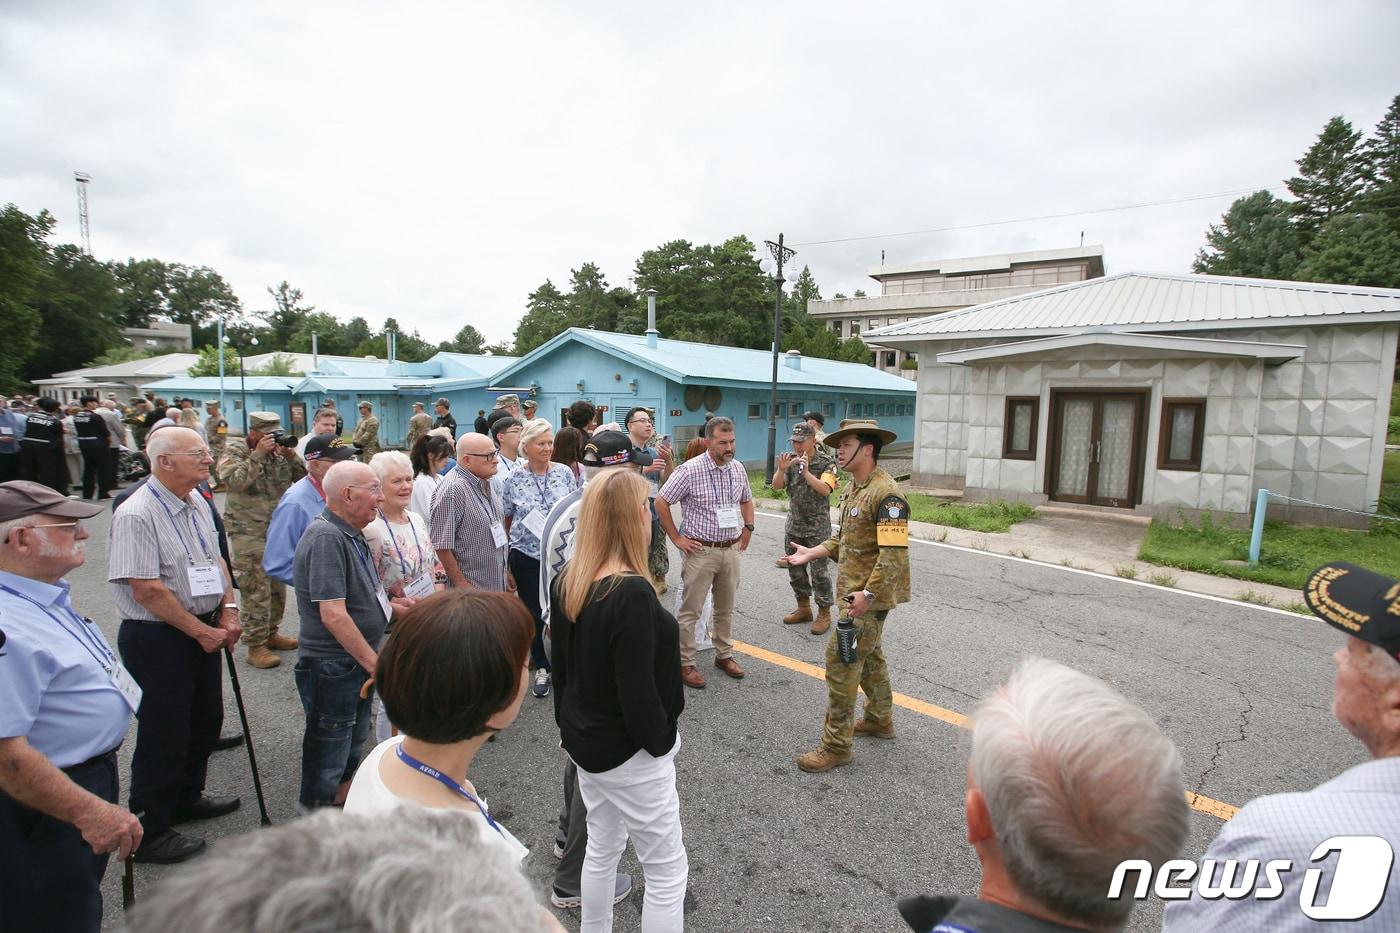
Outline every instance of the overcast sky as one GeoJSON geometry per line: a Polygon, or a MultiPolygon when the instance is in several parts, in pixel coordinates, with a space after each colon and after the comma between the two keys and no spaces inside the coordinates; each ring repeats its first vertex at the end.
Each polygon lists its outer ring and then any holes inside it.
{"type": "Polygon", "coordinates": [[[1069,246],[1101,243],[1108,271],[1183,271],[1231,197],[1041,221],[819,245],[812,242],[970,225],[1277,186],[1334,113],[1369,132],[1400,88],[1400,5],[1393,2],[933,3],[408,2],[404,3],[0,0],[0,202],[56,215],[60,241],[79,241],[73,170],[89,171],[93,251],[101,259],[148,257],[210,266],[226,276],[250,311],[269,305],[265,287],[286,278],[321,309],[380,324],[387,315],[436,342],[470,322],[494,341],[511,336],[528,294],[548,277],[563,287],[572,267],[595,260],[613,284],[626,284],[638,253],[673,238],[712,243],[742,232],[756,242],[785,233],[826,294],[876,288],[865,274],[885,253],[888,262],[1069,246]]]}

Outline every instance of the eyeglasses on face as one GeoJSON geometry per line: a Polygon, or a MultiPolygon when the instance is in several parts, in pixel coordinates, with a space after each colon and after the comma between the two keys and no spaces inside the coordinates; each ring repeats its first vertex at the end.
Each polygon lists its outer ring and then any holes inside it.
{"type": "Polygon", "coordinates": [[[188,451],[178,452],[170,452],[163,455],[165,456],[183,456],[205,458],[209,458],[211,455],[207,449],[188,451]]]}
{"type": "Polygon", "coordinates": [[[347,484],[346,488],[350,489],[361,488],[370,490],[372,494],[379,495],[383,493],[383,486],[378,482],[373,484],[347,484]]]}
{"type": "Polygon", "coordinates": [[[479,457],[489,461],[498,459],[499,455],[497,451],[492,451],[488,453],[463,452],[462,456],[469,457],[479,457]]]}

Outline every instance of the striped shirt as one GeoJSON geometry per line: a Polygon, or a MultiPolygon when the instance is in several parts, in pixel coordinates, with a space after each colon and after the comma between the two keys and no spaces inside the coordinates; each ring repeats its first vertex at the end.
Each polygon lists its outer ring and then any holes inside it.
{"type": "Polygon", "coordinates": [[[440,550],[452,550],[462,575],[473,585],[486,590],[505,591],[507,544],[495,547],[491,525],[502,521],[502,505],[490,483],[482,481],[459,465],[447,475],[434,491],[430,526],[433,548],[440,550]]]}
{"type": "Polygon", "coordinates": [[[680,531],[683,536],[702,541],[726,542],[738,539],[742,530],[742,517],[731,527],[721,528],[715,511],[722,507],[735,507],[752,499],[747,473],[742,464],[734,459],[721,466],[706,452],[688,460],[675,470],[661,488],[658,496],[669,504],[682,506],[683,514],[680,531]]]}
{"type": "Polygon", "coordinates": [[[218,537],[209,508],[196,490],[180,498],[152,476],[139,491],[126,500],[116,512],[111,523],[108,548],[108,577],[116,607],[122,618],[154,621],[152,612],[135,599],[129,581],[158,579],[174,594],[180,605],[195,615],[205,615],[218,608],[229,585],[218,550],[218,537]],[[210,565],[218,567],[223,588],[219,594],[192,597],[188,569],[210,565]]]}

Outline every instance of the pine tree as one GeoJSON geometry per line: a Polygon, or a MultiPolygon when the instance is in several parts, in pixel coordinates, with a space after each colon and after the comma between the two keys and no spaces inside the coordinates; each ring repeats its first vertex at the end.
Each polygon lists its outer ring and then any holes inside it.
{"type": "Polygon", "coordinates": [[[1382,216],[1396,233],[1400,233],[1400,95],[1397,95],[1372,135],[1362,147],[1366,162],[1366,189],[1362,199],[1366,209],[1382,216]]]}
{"type": "Polygon", "coordinates": [[[1251,195],[1237,199],[1223,216],[1220,225],[1210,225],[1206,235],[1207,245],[1198,252],[1192,267],[1196,273],[1286,280],[1293,279],[1300,259],[1301,243],[1292,222],[1293,206],[1264,190],[1251,195]]]}
{"type": "Polygon", "coordinates": [[[1361,132],[1354,130],[1349,122],[1339,115],[1328,121],[1317,140],[1297,163],[1299,174],[1289,179],[1286,184],[1296,200],[1293,207],[1297,228],[1306,243],[1329,218],[1352,211],[1365,186],[1367,159],[1360,146],[1361,132]]]}

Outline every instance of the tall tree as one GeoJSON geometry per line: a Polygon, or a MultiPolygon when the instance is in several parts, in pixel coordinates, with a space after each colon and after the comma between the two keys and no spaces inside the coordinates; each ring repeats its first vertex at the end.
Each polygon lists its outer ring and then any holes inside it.
{"type": "Polygon", "coordinates": [[[1363,199],[1366,210],[1381,214],[1396,232],[1400,232],[1400,95],[1397,95],[1370,137],[1362,146],[1366,164],[1366,189],[1363,199]]]}
{"type": "Polygon", "coordinates": [[[1292,221],[1293,209],[1289,203],[1276,198],[1265,189],[1236,200],[1223,216],[1220,225],[1210,225],[1206,235],[1207,245],[1198,252],[1192,267],[1196,273],[1292,280],[1300,260],[1301,245],[1292,221]]]}
{"type": "Polygon", "coordinates": [[[758,267],[754,244],[745,236],[736,236],[717,245],[694,246],[684,239],[670,242],[642,254],[635,266],[633,279],[637,289],[655,288],[658,292],[657,311],[659,328],[666,337],[725,345],[764,349],[771,344],[772,282],[758,267]]]}
{"type": "Polygon", "coordinates": [[[1400,288],[1400,234],[1378,213],[1339,215],[1327,221],[1306,249],[1296,277],[1300,280],[1341,284],[1390,288],[1400,288]]]}
{"type": "Polygon", "coordinates": [[[527,297],[527,311],[517,326],[514,339],[514,354],[522,355],[550,340],[571,326],[567,298],[551,281],[547,280],[527,297]]]}
{"type": "Polygon", "coordinates": [[[55,220],[46,210],[32,216],[7,203],[0,211],[0,329],[3,333],[3,349],[0,353],[0,391],[11,392],[21,388],[27,380],[27,361],[38,345],[41,323],[35,304],[36,293],[46,273],[48,254],[46,238],[53,229],[55,220]]]}
{"type": "Polygon", "coordinates": [[[1361,133],[1341,116],[1333,116],[1324,127],[1317,140],[1297,162],[1299,173],[1285,183],[1296,200],[1293,207],[1299,230],[1305,241],[1315,234],[1328,219],[1351,210],[1363,190],[1366,173],[1366,158],[1360,147],[1361,133]]]}
{"type": "Polygon", "coordinates": [[[27,366],[32,378],[47,376],[59,372],[81,368],[90,360],[122,342],[121,332],[111,317],[117,302],[117,285],[109,269],[81,251],[76,245],[64,244],[51,250],[49,267],[41,282],[35,306],[42,320],[38,345],[30,355],[27,366]]]}
{"type": "Polygon", "coordinates": [[[451,341],[444,341],[438,346],[441,351],[469,354],[481,354],[485,343],[485,338],[472,324],[465,324],[456,334],[451,341]]]}
{"type": "Polygon", "coordinates": [[[254,316],[264,321],[269,329],[272,345],[279,348],[290,347],[292,340],[308,317],[316,311],[316,306],[304,303],[304,293],[284,279],[275,287],[268,287],[267,291],[273,302],[272,308],[256,312],[254,316]]]}

